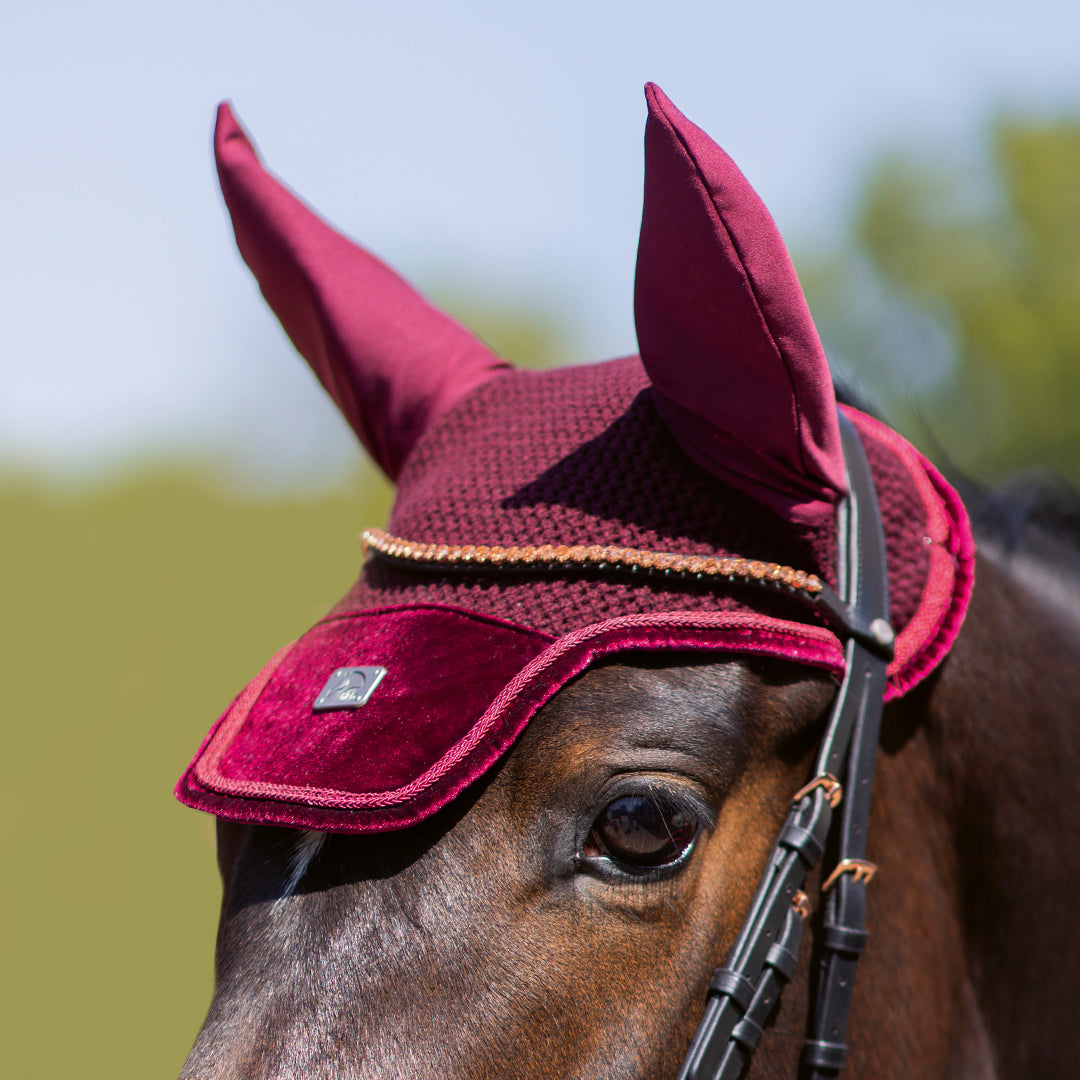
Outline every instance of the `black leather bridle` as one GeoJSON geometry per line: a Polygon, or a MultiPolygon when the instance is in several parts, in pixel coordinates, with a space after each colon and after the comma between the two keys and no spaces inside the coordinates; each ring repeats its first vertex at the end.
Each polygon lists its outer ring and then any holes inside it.
{"type": "Polygon", "coordinates": [[[705,1011],[680,1070],[677,1080],[734,1080],[743,1075],[782,990],[795,973],[803,927],[810,906],[801,888],[829,845],[838,860],[823,884],[824,918],[809,1034],[801,1057],[805,1076],[816,1080],[837,1075],[845,1063],[847,1020],[859,957],[865,945],[865,889],[876,868],[865,860],[872,777],[880,727],[887,663],[892,658],[894,634],[889,624],[886,550],[874,486],[863,446],[852,424],[840,414],[841,433],[850,490],[839,511],[839,595],[826,587],[815,602],[845,642],[846,672],[832,709],[816,762],[814,778],[794,796],[746,918],[726,962],[711,978],[705,1011]]]}

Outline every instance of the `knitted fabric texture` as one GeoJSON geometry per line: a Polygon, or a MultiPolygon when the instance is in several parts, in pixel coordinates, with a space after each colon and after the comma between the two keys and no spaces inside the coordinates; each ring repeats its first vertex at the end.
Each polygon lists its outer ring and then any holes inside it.
{"type": "MultiPolygon", "coordinates": [[[[813,530],[785,524],[759,502],[727,486],[693,462],[680,449],[658,414],[639,359],[631,357],[599,364],[542,373],[519,371],[497,375],[436,424],[418,444],[401,477],[400,493],[387,528],[397,536],[437,543],[502,545],[593,544],[700,555],[734,555],[793,566],[835,582],[836,527],[813,530]]],[[[723,589],[670,579],[627,580],[627,575],[585,572],[558,576],[405,568],[376,557],[369,560],[357,585],[336,610],[341,611],[408,602],[447,603],[512,621],[554,635],[627,613],[702,609],[749,610],[796,619],[801,605],[784,595],[749,586],[723,589]]]]}
{"type": "MultiPolygon", "coordinates": [[[[636,356],[600,364],[543,373],[507,371],[481,387],[426,434],[407,463],[388,530],[396,535],[423,542],[496,545],[598,544],[695,555],[734,555],[804,569],[836,585],[836,524],[812,530],[781,521],[762,504],[726,486],[686,457],[657,413],[646,377],[636,356]]],[[[804,605],[784,593],[755,586],[654,578],[630,579],[624,574],[585,571],[558,576],[438,567],[413,569],[376,557],[368,561],[356,586],[334,610],[338,613],[402,603],[434,603],[458,606],[558,636],[585,625],[628,613],[707,609],[757,612],[800,621],[811,619],[804,605]]],[[[889,555],[889,577],[894,630],[902,632],[916,609],[927,582],[930,546],[925,531],[927,512],[907,468],[890,447],[871,437],[864,440],[877,486],[889,555]]]]}

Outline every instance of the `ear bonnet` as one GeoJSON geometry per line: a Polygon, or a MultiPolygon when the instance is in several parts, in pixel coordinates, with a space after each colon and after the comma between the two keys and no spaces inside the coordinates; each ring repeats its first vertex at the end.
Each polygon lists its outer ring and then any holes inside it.
{"type": "MultiPolygon", "coordinates": [[[[845,654],[820,605],[837,580],[837,511],[848,486],[828,365],[789,257],[768,211],[728,156],[652,85],[646,87],[645,188],[635,287],[635,317],[641,356],[543,372],[516,371],[463,328],[430,306],[389,268],[327,225],[265,170],[227,105],[219,110],[216,147],[219,176],[241,251],[282,325],[398,492],[388,527],[364,532],[365,564],[354,589],[312,630],[277,653],[214,726],[176,788],[181,802],[234,820],[345,832],[380,831],[408,826],[434,813],[494,766],[540,707],[571,679],[602,658],[666,650],[765,655],[843,675],[845,654]]],[[[865,445],[883,518],[895,649],[884,699],[901,697],[941,662],[960,629],[973,583],[974,546],[967,516],[957,494],[913,447],[881,422],[841,405],[865,445]]]]}

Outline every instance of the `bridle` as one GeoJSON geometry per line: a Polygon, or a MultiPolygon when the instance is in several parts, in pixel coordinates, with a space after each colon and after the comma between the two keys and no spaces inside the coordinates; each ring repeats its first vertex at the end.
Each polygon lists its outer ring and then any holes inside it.
{"type": "Polygon", "coordinates": [[[676,1080],[734,1080],[743,1075],[781,993],[796,971],[800,940],[810,904],[801,887],[828,847],[838,860],[821,887],[825,899],[820,963],[812,977],[810,1030],[801,1056],[805,1075],[814,1079],[836,1076],[845,1063],[847,1022],[857,963],[866,942],[865,889],[876,868],[865,859],[872,778],[880,726],[887,665],[892,656],[894,635],[889,623],[887,567],[883,532],[873,483],[863,445],[852,424],[841,413],[840,425],[850,491],[839,509],[839,596],[825,586],[814,600],[845,641],[846,672],[831,711],[811,781],[794,796],[746,918],[726,962],[710,979],[706,1008],[676,1080]]]}

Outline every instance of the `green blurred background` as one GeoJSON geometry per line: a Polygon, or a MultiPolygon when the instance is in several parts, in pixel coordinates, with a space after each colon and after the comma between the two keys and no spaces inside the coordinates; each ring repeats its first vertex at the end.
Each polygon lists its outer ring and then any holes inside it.
{"type": "Polygon", "coordinates": [[[1050,469],[1076,484],[1080,476],[1080,116],[1034,117],[1005,112],[988,121],[976,160],[935,144],[899,146],[871,162],[854,203],[847,235],[833,250],[808,254],[799,270],[835,371],[863,391],[901,429],[943,463],[983,482],[997,483],[1022,470],[1050,469]]]}
{"type": "MultiPolygon", "coordinates": [[[[18,1078],[175,1076],[209,1003],[219,890],[212,819],[175,803],[171,788],[213,721],[278,648],[305,631],[349,588],[359,570],[359,530],[386,520],[391,488],[371,467],[358,465],[353,475],[311,497],[246,490],[222,464],[183,462],[145,466],[75,487],[28,473],[0,475],[0,593],[5,601],[0,643],[6,692],[4,753],[0,756],[0,856],[8,869],[0,896],[0,1007],[4,1075],[18,1078]]],[[[440,303],[471,323],[494,347],[525,365],[544,366],[560,361],[560,337],[549,319],[526,309],[501,309],[436,289],[440,303]]]]}
{"type": "MultiPolygon", "coordinates": [[[[309,497],[242,484],[226,462],[175,458],[121,466],[80,483],[25,469],[0,469],[2,649],[6,704],[4,751],[0,756],[0,843],[5,875],[0,900],[0,1015],[6,1076],[138,1078],[175,1075],[200,1023],[210,992],[218,894],[212,820],[175,804],[170,789],[210,724],[275,649],[309,627],[350,585],[359,568],[358,531],[385,518],[389,489],[365,466],[309,497]]],[[[935,143],[903,144],[870,160],[855,190],[847,231],[795,257],[836,369],[932,455],[985,482],[998,482],[1019,469],[1046,465],[1076,482],[1080,473],[1080,120],[1066,112],[1049,116],[1001,112],[987,124],[975,155],[935,143]]],[[[537,367],[562,362],[575,350],[561,314],[472,295],[463,283],[428,282],[437,298],[511,359],[537,367]]]]}
{"type": "Polygon", "coordinates": [[[23,477],[0,483],[0,518],[4,523],[2,648],[7,718],[0,768],[0,828],[6,872],[0,914],[3,979],[0,983],[4,1074],[11,1077],[176,1075],[209,1001],[218,890],[212,819],[173,801],[171,787],[213,720],[278,647],[305,630],[350,584],[359,564],[355,536],[361,524],[384,517],[386,496],[375,484],[357,482],[316,498],[246,499],[224,489],[206,472],[165,467],[129,474],[75,493],[23,477]]]}

